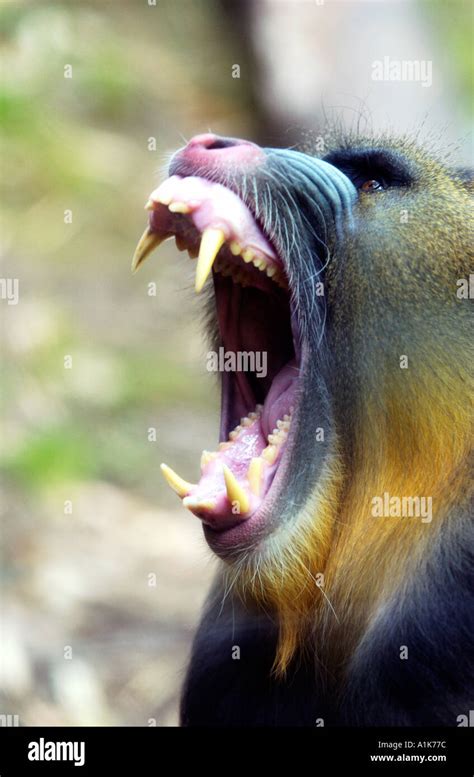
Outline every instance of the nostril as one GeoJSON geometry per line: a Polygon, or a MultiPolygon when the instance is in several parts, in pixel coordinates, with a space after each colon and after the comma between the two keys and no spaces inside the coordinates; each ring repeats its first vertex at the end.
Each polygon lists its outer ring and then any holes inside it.
{"type": "Polygon", "coordinates": [[[207,169],[211,170],[215,173],[218,169],[244,167],[249,168],[254,165],[259,164],[265,159],[265,152],[252,142],[232,137],[223,137],[210,132],[193,136],[185,147],[176,152],[170,164],[170,175],[196,175],[196,170],[200,170],[203,175],[207,169]]]}
{"type": "Polygon", "coordinates": [[[230,137],[224,137],[211,133],[204,133],[206,134],[195,135],[189,142],[187,148],[191,149],[199,149],[203,151],[215,151],[245,145],[252,145],[246,141],[230,137]]]}
{"type": "Polygon", "coordinates": [[[213,142],[206,146],[207,150],[216,150],[223,149],[239,145],[241,143],[237,140],[229,138],[216,138],[213,142]]]}

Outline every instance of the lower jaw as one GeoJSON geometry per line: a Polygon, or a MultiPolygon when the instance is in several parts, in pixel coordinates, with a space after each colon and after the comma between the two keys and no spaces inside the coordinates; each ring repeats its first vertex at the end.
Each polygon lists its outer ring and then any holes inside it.
{"type": "MultiPolygon", "coordinates": [[[[203,522],[203,529],[206,540],[213,552],[224,560],[230,562],[236,561],[244,553],[263,551],[265,542],[268,541],[281,524],[284,517],[288,517],[290,501],[284,494],[285,484],[288,479],[288,471],[295,459],[294,452],[298,436],[299,422],[299,398],[297,395],[291,422],[291,431],[285,443],[278,466],[269,489],[262,503],[256,512],[248,518],[228,528],[216,530],[203,522]]],[[[299,388],[302,383],[302,379],[309,357],[307,350],[303,345],[301,354],[299,388]]]]}

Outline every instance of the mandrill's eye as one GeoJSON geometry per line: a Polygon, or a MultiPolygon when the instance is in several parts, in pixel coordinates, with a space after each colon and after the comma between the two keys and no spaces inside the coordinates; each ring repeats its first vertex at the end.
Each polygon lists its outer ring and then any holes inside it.
{"type": "Polygon", "coordinates": [[[385,188],[383,184],[376,180],[371,179],[365,181],[360,187],[361,191],[365,192],[370,193],[381,191],[385,188]]]}

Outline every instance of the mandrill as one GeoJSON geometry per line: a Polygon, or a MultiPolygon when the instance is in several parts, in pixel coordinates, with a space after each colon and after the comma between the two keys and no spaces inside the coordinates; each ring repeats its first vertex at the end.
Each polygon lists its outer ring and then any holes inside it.
{"type": "Polygon", "coordinates": [[[223,370],[220,442],[215,452],[203,452],[198,483],[187,482],[163,464],[163,475],[188,509],[202,521],[205,539],[222,562],[196,635],[182,697],[181,721],[184,726],[374,726],[460,725],[474,702],[474,602],[471,444],[472,428],[472,359],[469,294],[463,293],[473,271],[470,173],[451,169],[407,139],[336,139],[322,159],[296,150],[262,148],[248,141],[202,133],[173,155],[167,179],[149,196],[149,224],[135,252],[134,269],[164,240],[172,235],[196,263],[196,292],[207,289],[212,348],[222,354],[266,355],[266,375],[247,369],[223,370]]]}

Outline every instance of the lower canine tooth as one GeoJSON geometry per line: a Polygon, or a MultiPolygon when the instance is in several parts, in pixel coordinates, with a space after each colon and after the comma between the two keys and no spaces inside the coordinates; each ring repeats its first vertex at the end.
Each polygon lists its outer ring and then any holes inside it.
{"type": "Polygon", "coordinates": [[[160,468],[168,484],[181,498],[187,495],[194,486],[194,484],[188,482],[183,479],[169,467],[165,463],[161,463],[160,468]]]}
{"type": "Polygon", "coordinates": [[[202,289],[212,269],[213,264],[218,252],[225,241],[225,235],[222,230],[213,228],[208,228],[203,231],[196,270],[195,290],[198,294],[202,289]]]}
{"type": "Polygon", "coordinates": [[[232,472],[226,465],[223,465],[223,471],[227,494],[227,496],[232,505],[237,502],[239,509],[239,513],[242,515],[248,512],[250,505],[248,497],[243,487],[241,486],[232,472]]]}
{"type": "Polygon", "coordinates": [[[135,272],[151,252],[170,236],[168,235],[159,235],[158,233],[154,232],[147,227],[143,233],[135,250],[132,262],[132,272],[135,272]]]}
{"type": "Polygon", "coordinates": [[[256,457],[251,460],[248,470],[247,476],[251,490],[256,496],[260,496],[260,491],[261,477],[263,468],[264,460],[260,457],[256,457]]]}
{"type": "Polygon", "coordinates": [[[265,448],[262,452],[261,457],[270,464],[274,463],[277,457],[278,453],[278,448],[274,445],[271,444],[265,448]]]}

